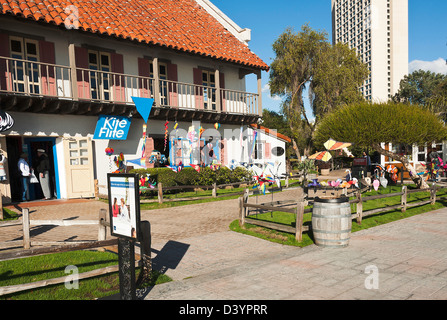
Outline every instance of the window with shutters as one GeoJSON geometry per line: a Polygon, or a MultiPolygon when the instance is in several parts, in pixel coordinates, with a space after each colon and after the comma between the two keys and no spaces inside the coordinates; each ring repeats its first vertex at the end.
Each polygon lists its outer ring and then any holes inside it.
{"type": "Polygon", "coordinates": [[[88,65],[89,69],[94,71],[90,71],[90,82],[91,98],[95,100],[106,100],[104,101],[112,100],[112,93],[111,89],[112,77],[110,73],[111,69],[111,58],[109,53],[90,50],[88,52],[88,65]]]}
{"type": "Polygon", "coordinates": [[[204,87],[203,91],[204,109],[212,110],[216,110],[216,104],[215,73],[212,71],[202,70],[202,84],[204,87]]]}
{"type": "Polygon", "coordinates": [[[39,48],[38,41],[20,37],[10,36],[10,53],[12,58],[20,60],[12,60],[10,69],[12,74],[13,84],[13,91],[18,92],[24,92],[34,94],[40,94],[40,78],[39,67],[37,63],[39,60],[39,48]],[[19,61],[21,60],[26,60],[30,62],[19,61]]]}
{"type": "MultiPolygon", "coordinates": [[[[159,77],[160,85],[159,83],[160,89],[160,97],[161,105],[165,105],[164,106],[168,105],[168,86],[166,81],[162,81],[168,79],[168,68],[167,64],[163,62],[159,62],[159,77]]],[[[149,77],[153,79],[154,78],[153,65],[152,60],[149,60],[149,68],[150,72],[149,77]]],[[[150,89],[150,92],[154,92],[153,89],[153,85],[151,81],[149,85],[150,89]]]]}

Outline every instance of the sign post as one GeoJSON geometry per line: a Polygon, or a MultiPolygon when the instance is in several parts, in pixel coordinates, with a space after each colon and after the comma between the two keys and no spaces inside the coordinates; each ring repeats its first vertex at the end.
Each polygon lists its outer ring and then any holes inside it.
{"type": "Polygon", "coordinates": [[[120,292],[120,296],[122,300],[134,300],[136,296],[135,267],[135,241],[137,241],[140,233],[140,213],[139,186],[138,175],[134,174],[125,174],[109,173],[107,175],[109,206],[109,210],[111,225],[111,235],[118,237],[119,270],[120,292]]]}

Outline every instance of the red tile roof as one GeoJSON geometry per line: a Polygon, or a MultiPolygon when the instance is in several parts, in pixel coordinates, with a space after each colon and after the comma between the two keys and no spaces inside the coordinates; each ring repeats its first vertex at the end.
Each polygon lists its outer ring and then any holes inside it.
{"type": "Polygon", "coordinates": [[[63,26],[65,19],[74,12],[65,9],[72,5],[79,9],[79,29],[88,32],[103,34],[169,48],[231,62],[268,71],[268,65],[264,62],[245,45],[234,36],[194,0],[79,0],[71,2],[60,0],[1,0],[0,5],[0,13],[17,16],[63,26]]]}
{"type": "Polygon", "coordinates": [[[255,129],[261,130],[268,134],[275,136],[285,141],[290,143],[292,139],[276,131],[265,127],[258,124],[250,124],[251,127],[255,129]]]}

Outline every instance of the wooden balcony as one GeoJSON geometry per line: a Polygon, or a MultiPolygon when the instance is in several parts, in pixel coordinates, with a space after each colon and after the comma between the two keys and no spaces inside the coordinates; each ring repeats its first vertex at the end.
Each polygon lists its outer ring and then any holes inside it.
{"type": "Polygon", "coordinates": [[[243,122],[247,124],[255,123],[262,113],[259,94],[160,79],[80,68],[5,57],[0,57],[0,105],[2,110],[43,113],[90,115],[108,114],[112,115],[139,116],[131,97],[145,97],[154,99],[154,105],[151,112],[150,119],[168,119],[182,121],[199,120],[205,122],[213,122],[218,121],[222,123],[243,122]]]}

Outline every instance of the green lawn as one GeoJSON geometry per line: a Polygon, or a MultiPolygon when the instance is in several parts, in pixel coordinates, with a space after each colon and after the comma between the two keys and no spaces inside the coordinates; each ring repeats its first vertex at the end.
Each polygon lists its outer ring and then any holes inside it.
{"type": "Polygon", "coordinates": [[[0,220],[1,221],[5,221],[14,220],[18,219],[18,214],[15,212],[7,208],[3,208],[3,220],[0,220]]]}
{"type": "MultiPolygon", "coordinates": [[[[392,210],[363,218],[360,226],[354,219],[352,225],[352,232],[358,231],[387,223],[447,206],[447,201],[439,198],[447,196],[447,189],[443,189],[437,192],[437,200],[435,205],[426,205],[409,208],[403,214],[400,210],[392,210]]],[[[230,224],[230,229],[234,231],[258,237],[270,241],[288,245],[303,247],[314,243],[311,232],[304,232],[302,242],[295,241],[295,235],[253,225],[246,223],[244,228],[239,226],[239,220],[235,220],[230,224]]],[[[294,214],[275,211],[262,213],[250,217],[252,218],[286,225],[296,227],[294,214]]],[[[363,212],[374,209],[400,204],[401,199],[400,195],[392,197],[367,201],[363,202],[363,212]]],[[[389,186],[386,188],[382,188],[377,191],[367,192],[361,195],[365,197],[374,195],[401,192],[401,186],[389,186]]],[[[418,192],[407,195],[407,203],[421,201],[429,199],[429,192],[418,192]]],[[[304,213],[304,225],[310,225],[311,221],[311,213],[304,213]]],[[[352,213],[356,213],[356,205],[352,203],[351,208],[352,213]]]]}
{"type": "MultiPolygon", "coordinates": [[[[77,251],[44,255],[12,260],[0,261],[0,286],[6,286],[33,282],[42,280],[70,276],[70,272],[65,272],[66,266],[77,266],[79,274],[80,273],[118,264],[117,254],[112,252],[104,252],[83,250],[77,251]]],[[[16,293],[5,296],[0,296],[0,300],[88,300],[110,296],[119,292],[119,285],[118,272],[107,274],[107,275],[86,279],[79,280],[79,289],[67,289],[64,284],[60,284],[16,293]]],[[[171,281],[169,277],[154,271],[152,277],[152,282],[144,284],[144,287],[150,286],[161,283],[171,281]]],[[[136,277],[138,277],[139,271],[137,268],[136,277]]]]}

